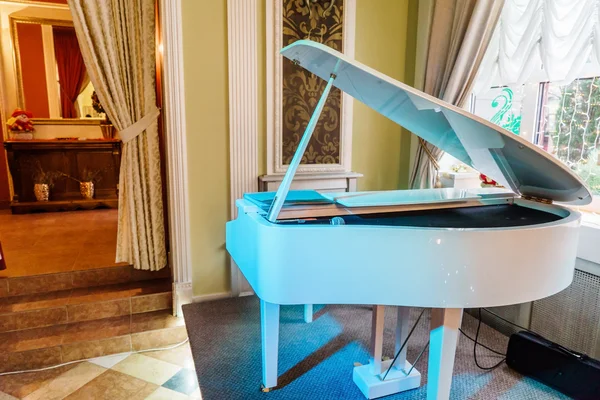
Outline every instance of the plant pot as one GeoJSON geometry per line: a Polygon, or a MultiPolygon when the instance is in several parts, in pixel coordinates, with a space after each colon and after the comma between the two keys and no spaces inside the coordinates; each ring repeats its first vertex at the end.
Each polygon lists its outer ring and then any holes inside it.
{"type": "Polygon", "coordinates": [[[83,198],[86,199],[93,199],[94,195],[94,183],[92,182],[81,182],[80,185],[80,192],[83,198]]]}
{"type": "Polygon", "coordinates": [[[100,124],[101,132],[102,130],[102,135],[104,139],[114,139],[115,133],[116,130],[112,124],[100,124]]]}
{"type": "Polygon", "coordinates": [[[34,193],[37,201],[49,201],[50,188],[48,184],[34,184],[34,193]]]}

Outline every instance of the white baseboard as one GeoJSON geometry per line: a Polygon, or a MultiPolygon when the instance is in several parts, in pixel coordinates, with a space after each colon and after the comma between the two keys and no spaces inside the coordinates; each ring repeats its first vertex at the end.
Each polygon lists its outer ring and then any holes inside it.
{"type": "Polygon", "coordinates": [[[232,295],[230,291],[225,292],[215,293],[197,296],[193,296],[192,301],[193,299],[193,303],[210,301],[224,299],[232,297],[232,295]]]}

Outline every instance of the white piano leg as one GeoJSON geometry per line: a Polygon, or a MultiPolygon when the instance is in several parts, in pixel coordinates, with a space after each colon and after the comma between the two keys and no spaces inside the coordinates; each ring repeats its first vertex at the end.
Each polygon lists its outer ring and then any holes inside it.
{"type": "MultiPolygon", "coordinates": [[[[373,399],[420,387],[421,376],[417,369],[411,369],[411,364],[406,361],[406,353],[404,349],[396,361],[400,368],[390,368],[393,360],[382,361],[384,322],[384,306],[374,305],[372,315],[372,330],[369,365],[356,365],[353,371],[353,381],[367,399],[373,399]],[[411,370],[410,376],[406,373],[411,370]]],[[[409,308],[400,307],[398,311],[399,318],[398,322],[397,341],[400,337],[400,342],[396,344],[398,350],[408,334],[408,314],[409,308]]]]}
{"type": "MultiPolygon", "coordinates": [[[[395,346],[395,350],[394,354],[397,354],[401,347],[404,342],[408,336],[409,331],[409,327],[410,307],[406,307],[399,306],[397,309],[397,322],[396,331],[395,346]]],[[[408,370],[405,369],[407,350],[408,346],[406,345],[394,363],[394,367],[400,370],[407,372],[408,370]]]]}
{"type": "Polygon", "coordinates": [[[313,305],[311,304],[305,304],[304,307],[304,319],[306,323],[309,323],[313,321],[313,305]]]}
{"type": "Polygon", "coordinates": [[[449,399],[457,343],[462,316],[462,309],[451,308],[443,309],[433,308],[431,314],[430,341],[428,374],[427,393],[427,400],[434,400],[449,399]]]}
{"type": "Polygon", "coordinates": [[[378,375],[383,372],[382,361],[384,321],[384,314],[385,308],[381,305],[374,305],[372,311],[372,327],[371,340],[370,359],[371,373],[374,375],[378,375]]]}
{"type": "Polygon", "coordinates": [[[279,332],[280,306],[260,300],[261,316],[262,367],[262,389],[265,393],[277,385],[278,371],[278,354],[279,332]]]}

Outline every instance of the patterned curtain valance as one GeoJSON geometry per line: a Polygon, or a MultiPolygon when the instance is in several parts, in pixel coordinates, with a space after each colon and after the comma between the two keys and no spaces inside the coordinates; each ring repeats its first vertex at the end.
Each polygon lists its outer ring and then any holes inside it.
{"type": "Polygon", "coordinates": [[[507,0],[480,70],[478,82],[474,92],[488,87],[493,83],[500,83],[504,85],[522,84],[528,80],[532,73],[539,71],[543,67],[543,72],[548,81],[567,83],[577,78],[588,61],[597,63],[600,58],[600,23],[599,12],[600,0],[507,0]]]}

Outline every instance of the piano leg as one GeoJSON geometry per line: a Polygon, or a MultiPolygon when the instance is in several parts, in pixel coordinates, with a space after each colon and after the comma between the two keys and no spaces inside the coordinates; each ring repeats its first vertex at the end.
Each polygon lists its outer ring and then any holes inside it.
{"type": "Polygon", "coordinates": [[[381,305],[374,305],[372,309],[372,325],[370,357],[371,373],[374,375],[380,375],[383,371],[382,361],[383,353],[383,343],[384,321],[384,314],[385,308],[381,305]]]}
{"type": "Polygon", "coordinates": [[[278,371],[278,349],[279,339],[280,305],[266,302],[260,299],[261,317],[262,367],[262,391],[267,392],[277,385],[278,371]]]}
{"type": "MultiPolygon", "coordinates": [[[[402,345],[408,336],[409,330],[409,326],[410,308],[406,307],[399,306],[397,309],[397,322],[396,331],[395,350],[394,354],[398,353],[402,345]]],[[[400,370],[407,372],[409,370],[405,369],[407,350],[408,346],[406,345],[394,363],[394,367],[400,370]]]]}
{"type": "Polygon", "coordinates": [[[462,309],[451,308],[443,309],[433,308],[431,314],[430,341],[427,392],[427,400],[432,400],[449,399],[457,343],[462,316],[462,309]]]}
{"type": "MultiPolygon", "coordinates": [[[[372,314],[372,330],[369,365],[356,365],[353,371],[353,380],[367,399],[373,399],[420,387],[421,376],[417,369],[413,368],[411,364],[406,361],[406,350],[402,351],[396,361],[396,366],[390,369],[393,359],[382,361],[383,351],[384,315],[384,306],[374,304],[372,314]]],[[[397,352],[408,335],[408,316],[409,308],[400,307],[398,313],[397,342],[397,352]]]]}
{"type": "Polygon", "coordinates": [[[304,319],[306,323],[309,323],[313,321],[313,305],[311,304],[305,304],[304,307],[304,319]]]}

